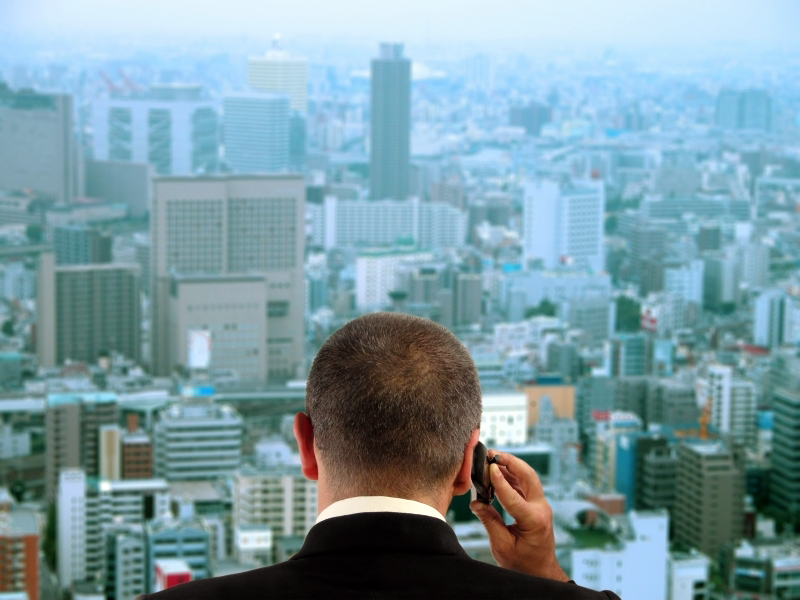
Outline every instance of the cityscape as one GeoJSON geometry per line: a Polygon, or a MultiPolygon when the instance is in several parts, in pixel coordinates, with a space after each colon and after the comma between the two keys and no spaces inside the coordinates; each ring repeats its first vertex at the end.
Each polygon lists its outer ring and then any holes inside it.
{"type": "MultiPolygon", "coordinates": [[[[30,12],[0,3],[0,62],[0,600],[128,600],[187,581],[236,573],[281,562],[296,554],[317,517],[317,486],[303,476],[291,421],[304,407],[306,377],[316,352],[331,333],[359,315],[390,310],[431,319],[453,332],[472,354],[482,386],[481,442],[519,457],[537,470],[552,509],[558,561],[575,583],[632,600],[800,599],[800,44],[786,33],[800,25],[800,10],[784,2],[734,2],[703,43],[686,41],[706,26],[694,22],[669,46],[681,22],[650,23],[629,40],[602,38],[614,15],[575,28],[585,39],[535,40],[508,14],[508,39],[475,38],[481,21],[458,16],[441,33],[398,15],[398,24],[335,30],[344,21],[330,12],[329,36],[321,17],[287,26],[287,13],[236,37],[232,22],[167,36],[168,24],[153,32],[78,29],[92,2],[81,0],[71,29],[56,35],[58,11],[30,12]],[[747,14],[761,38],[748,37],[747,14]]],[[[466,553],[493,564],[487,535],[463,496],[455,497],[446,516],[466,553]]],[[[510,2],[536,33],[546,35],[545,4],[510,2]]],[[[137,2],[126,0],[120,11],[127,19],[137,2]]]]}

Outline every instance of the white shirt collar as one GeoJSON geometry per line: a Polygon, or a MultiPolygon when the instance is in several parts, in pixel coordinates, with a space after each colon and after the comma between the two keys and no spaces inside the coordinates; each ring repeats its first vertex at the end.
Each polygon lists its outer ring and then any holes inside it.
{"type": "Polygon", "coordinates": [[[336,501],[324,509],[318,516],[316,522],[317,523],[329,518],[350,515],[365,512],[391,512],[422,515],[437,518],[445,522],[445,518],[435,508],[420,502],[406,499],[383,496],[359,496],[336,501]]]}

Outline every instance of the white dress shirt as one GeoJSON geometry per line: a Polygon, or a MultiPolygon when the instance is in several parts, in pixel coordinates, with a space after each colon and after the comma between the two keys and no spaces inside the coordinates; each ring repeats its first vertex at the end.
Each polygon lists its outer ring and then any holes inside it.
{"type": "Polygon", "coordinates": [[[345,499],[332,503],[319,514],[316,521],[318,523],[329,518],[349,515],[366,512],[390,512],[422,515],[437,518],[445,522],[444,517],[435,509],[429,505],[414,500],[383,496],[360,496],[345,499]]]}

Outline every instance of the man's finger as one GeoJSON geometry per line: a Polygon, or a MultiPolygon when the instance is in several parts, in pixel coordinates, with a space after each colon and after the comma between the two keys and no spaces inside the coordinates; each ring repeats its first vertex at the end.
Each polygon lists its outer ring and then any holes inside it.
{"type": "Polygon", "coordinates": [[[525,520],[526,516],[525,510],[526,500],[520,493],[512,487],[510,483],[506,480],[497,464],[491,464],[490,471],[491,483],[494,489],[499,502],[508,513],[518,521],[525,520]]]}
{"type": "Polygon", "coordinates": [[[506,537],[511,535],[501,516],[493,506],[476,500],[470,503],[470,508],[485,528],[490,539],[502,543],[506,537]]]}
{"type": "Polygon", "coordinates": [[[498,464],[503,466],[512,475],[518,479],[525,496],[528,500],[537,500],[544,497],[544,491],[540,480],[535,470],[521,459],[511,454],[502,452],[490,451],[490,455],[498,457],[498,464]]]}

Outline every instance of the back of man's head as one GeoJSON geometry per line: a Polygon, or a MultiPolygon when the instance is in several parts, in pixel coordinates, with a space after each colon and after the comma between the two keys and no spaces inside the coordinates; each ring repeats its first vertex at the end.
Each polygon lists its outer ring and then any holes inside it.
{"type": "Polygon", "coordinates": [[[455,474],[461,462],[471,432],[480,425],[481,395],[476,368],[466,348],[445,328],[429,320],[395,313],[373,313],[351,321],[334,333],[321,347],[310,370],[306,394],[306,411],[313,425],[315,444],[333,490],[341,494],[411,496],[417,494],[437,493],[455,474]]]}

